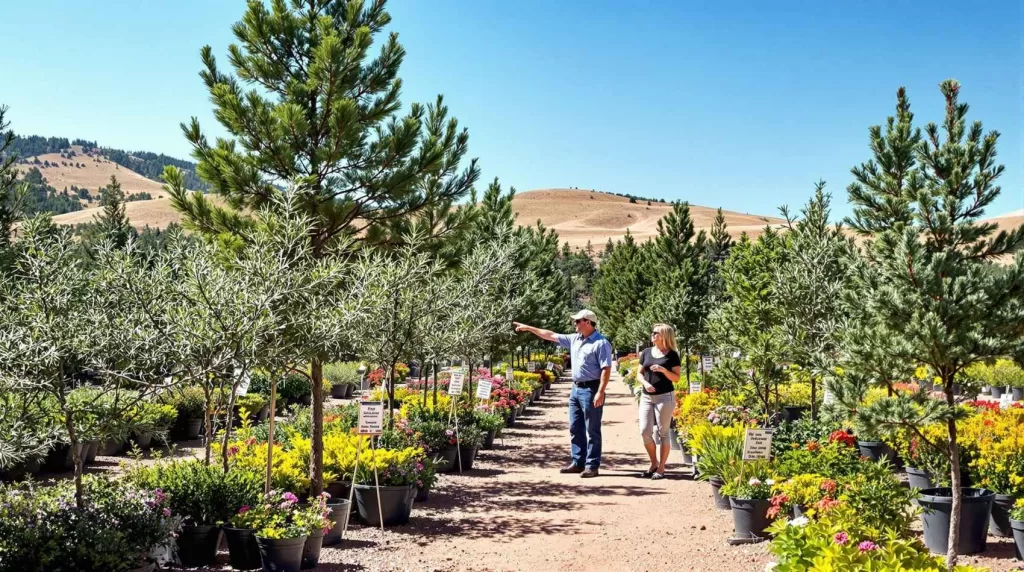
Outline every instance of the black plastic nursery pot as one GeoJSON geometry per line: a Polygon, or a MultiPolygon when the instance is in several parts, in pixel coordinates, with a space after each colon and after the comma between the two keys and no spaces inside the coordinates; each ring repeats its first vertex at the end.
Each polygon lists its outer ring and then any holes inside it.
{"type": "MultiPolygon", "coordinates": [[[[992,505],[996,494],[984,489],[962,488],[963,498],[959,527],[959,543],[956,554],[967,555],[980,553],[985,550],[992,505]]],[[[917,501],[923,510],[921,517],[923,525],[925,545],[934,553],[945,554],[948,549],[948,539],[952,508],[952,491],[950,487],[925,489],[917,501]]]]}
{"type": "Polygon", "coordinates": [[[427,487],[417,487],[416,494],[414,498],[415,502],[420,503],[429,501],[429,493],[430,489],[427,487]]]}
{"type": "Polygon", "coordinates": [[[767,512],[771,505],[770,500],[757,500],[730,498],[730,501],[734,523],[734,538],[741,539],[753,539],[766,538],[765,529],[770,525],[770,520],[767,516],[767,512]]]}
{"type": "Polygon", "coordinates": [[[371,485],[356,485],[355,493],[360,521],[364,524],[370,526],[380,526],[382,517],[384,526],[404,525],[408,523],[411,513],[416,492],[414,485],[400,486],[383,486],[379,488],[380,498],[380,504],[378,510],[377,489],[371,485]]]}
{"type": "Polygon", "coordinates": [[[679,436],[677,431],[675,427],[670,427],[669,432],[669,437],[671,450],[681,450],[682,448],[679,442],[679,436]]]}
{"type": "Polygon", "coordinates": [[[721,494],[720,489],[724,484],[724,480],[718,476],[709,476],[709,482],[711,486],[715,507],[724,510],[730,510],[731,508],[730,497],[724,496],[721,494]]]}
{"type": "Polygon", "coordinates": [[[237,570],[253,570],[261,567],[261,561],[259,547],[253,530],[227,527],[223,527],[223,532],[229,549],[229,560],[231,567],[237,570]]]}
{"type": "Polygon", "coordinates": [[[1010,512],[1014,506],[1015,498],[1007,495],[996,494],[993,500],[990,519],[989,532],[994,536],[1007,538],[1012,536],[1012,531],[1010,523],[1010,512]]]}
{"type": "Polygon", "coordinates": [[[51,449],[43,460],[42,467],[43,472],[53,473],[66,471],[74,467],[73,463],[70,444],[58,444],[51,449]]]}
{"type": "Polygon", "coordinates": [[[1016,552],[1016,558],[1019,560],[1024,560],[1024,521],[1011,520],[1011,525],[1016,552]]]}
{"type": "Polygon", "coordinates": [[[325,487],[325,491],[331,496],[328,500],[328,504],[340,499],[347,499],[349,494],[350,484],[348,481],[333,481],[325,487]]]}
{"type": "Polygon", "coordinates": [[[330,529],[323,539],[323,546],[332,546],[338,544],[342,541],[342,531],[346,526],[349,520],[351,513],[351,506],[347,498],[332,498],[328,500],[328,507],[330,511],[327,518],[331,521],[332,525],[330,529]]]}
{"type": "Polygon", "coordinates": [[[455,462],[456,467],[454,471],[459,471],[463,472],[471,470],[473,467],[478,450],[476,447],[463,447],[459,446],[459,454],[455,462]]]}
{"type": "Polygon", "coordinates": [[[1011,389],[1012,399],[1014,401],[1021,401],[1024,397],[1024,388],[1016,387],[1011,389]]]}
{"type": "Polygon", "coordinates": [[[517,410],[513,410],[506,418],[505,423],[506,427],[510,428],[514,426],[516,420],[517,414],[517,410]]]}
{"type": "Polygon", "coordinates": [[[318,565],[321,550],[325,536],[322,530],[318,530],[308,536],[304,544],[301,560],[301,569],[313,569],[318,565]]]}
{"type": "Polygon", "coordinates": [[[489,450],[493,449],[495,439],[497,434],[497,429],[488,431],[485,435],[482,446],[483,450],[489,450]]]}
{"type": "Polygon", "coordinates": [[[335,399],[344,399],[346,395],[346,390],[349,386],[347,385],[337,384],[332,386],[331,391],[331,397],[335,399]]]}
{"type": "Polygon", "coordinates": [[[179,420],[178,425],[178,434],[182,440],[193,440],[198,438],[204,420],[200,418],[198,419],[187,419],[179,420]]]}
{"type": "Polygon", "coordinates": [[[201,526],[183,526],[176,540],[179,560],[182,566],[187,568],[211,565],[216,562],[217,551],[220,541],[221,527],[213,525],[205,525],[201,526]]]}
{"type": "Polygon", "coordinates": [[[151,433],[135,433],[133,436],[133,441],[136,443],[140,450],[147,450],[151,448],[153,436],[151,433]]]}
{"type": "Polygon", "coordinates": [[[809,408],[805,406],[783,406],[782,417],[784,421],[794,422],[804,417],[809,408]]]}
{"type": "Polygon", "coordinates": [[[989,394],[993,399],[999,399],[1005,392],[1005,388],[1003,387],[991,386],[989,394]]]}
{"type": "Polygon", "coordinates": [[[290,539],[275,539],[257,538],[263,570],[265,572],[300,572],[306,536],[296,538],[290,539]]]}
{"type": "Polygon", "coordinates": [[[459,454],[459,448],[456,446],[448,446],[437,453],[438,458],[436,466],[436,473],[447,473],[457,470],[457,458],[459,454]]]}
{"type": "Polygon", "coordinates": [[[911,488],[915,488],[922,490],[934,488],[934,484],[932,479],[932,475],[930,472],[912,467],[906,467],[906,471],[908,478],[908,484],[911,488]]]}
{"type": "Polygon", "coordinates": [[[893,462],[895,456],[891,449],[883,442],[877,441],[858,441],[857,444],[861,455],[871,461],[879,461],[884,458],[891,462],[893,462]]]}

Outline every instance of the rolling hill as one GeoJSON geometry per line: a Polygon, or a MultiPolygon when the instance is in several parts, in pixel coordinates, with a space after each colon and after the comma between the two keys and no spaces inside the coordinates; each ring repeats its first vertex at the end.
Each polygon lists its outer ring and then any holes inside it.
{"type": "Polygon", "coordinates": [[[156,199],[164,195],[161,183],[149,179],[129,169],[120,166],[97,153],[85,154],[81,146],[74,145],[70,148],[75,152],[75,156],[69,159],[61,157],[61,153],[49,153],[27,158],[30,163],[17,165],[23,173],[32,167],[36,167],[51,186],[59,190],[75,186],[88,189],[93,195],[98,197],[98,189],[107,185],[112,175],[117,177],[126,196],[136,193],[146,192],[156,199]],[[84,165],[76,168],[75,164],[84,165]],[[35,164],[36,159],[41,164],[35,164]]]}

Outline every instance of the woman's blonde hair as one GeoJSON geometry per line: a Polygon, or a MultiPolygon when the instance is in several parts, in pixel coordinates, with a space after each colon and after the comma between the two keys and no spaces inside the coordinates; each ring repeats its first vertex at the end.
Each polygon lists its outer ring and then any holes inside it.
{"type": "Polygon", "coordinates": [[[678,352],[674,330],[670,325],[662,323],[654,325],[652,329],[655,332],[659,334],[667,348],[678,353],[678,352]]]}

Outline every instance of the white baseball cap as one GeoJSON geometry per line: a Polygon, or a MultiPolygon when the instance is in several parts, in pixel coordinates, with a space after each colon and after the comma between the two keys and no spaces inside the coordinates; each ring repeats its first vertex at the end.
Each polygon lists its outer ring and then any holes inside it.
{"type": "Polygon", "coordinates": [[[597,322],[597,317],[591,310],[584,309],[572,316],[572,320],[587,320],[594,324],[598,323],[597,322]]]}

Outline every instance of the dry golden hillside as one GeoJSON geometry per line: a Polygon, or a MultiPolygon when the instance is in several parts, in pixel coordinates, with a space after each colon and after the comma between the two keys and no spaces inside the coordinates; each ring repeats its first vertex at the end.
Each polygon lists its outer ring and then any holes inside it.
{"type": "MultiPolygon", "coordinates": [[[[595,191],[567,189],[546,189],[518,193],[513,200],[513,207],[518,217],[517,222],[521,225],[534,225],[538,219],[547,227],[557,231],[562,241],[573,247],[584,247],[589,240],[596,250],[603,249],[608,239],[617,240],[624,237],[627,229],[639,241],[646,241],[657,234],[657,221],[672,210],[671,203],[652,203],[648,206],[646,200],[631,204],[627,198],[595,191]]],[[[737,239],[743,231],[753,238],[759,235],[766,225],[780,226],[784,221],[779,218],[724,211],[729,233],[737,239]]],[[[716,208],[691,205],[690,209],[696,229],[710,230],[716,214],[716,208]]]]}
{"type": "Polygon", "coordinates": [[[73,185],[88,189],[93,196],[98,196],[98,190],[108,184],[112,175],[116,176],[126,196],[135,193],[147,192],[156,199],[164,195],[161,183],[149,179],[131,170],[116,164],[102,156],[91,156],[83,154],[81,146],[71,146],[77,156],[63,160],[58,152],[29,158],[29,160],[39,159],[40,164],[48,160],[51,166],[19,164],[19,169],[24,172],[35,166],[51,186],[61,192],[66,186],[69,190],[73,185]],[[85,164],[82,168],[74,167],[73,163],[85,164]],[[70,164],[67,166],[61,165],[62,162],[70,164]]]}
{"type": "MultiPolygon", "coordinates": [[[[171,222],[180,222],[181,216],[171,205],[169,197],[149,200],[126,202],[126,214],[133,226],[140,229],[148,226],[152,228],[166,228],[171,222]]],[[[101,211],[103,207],[94,207],[75,212],[55,216],[54,221],[61,224],[75,225],[82,223],[92,222],[94,217],[101,211]]]]}

